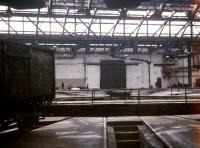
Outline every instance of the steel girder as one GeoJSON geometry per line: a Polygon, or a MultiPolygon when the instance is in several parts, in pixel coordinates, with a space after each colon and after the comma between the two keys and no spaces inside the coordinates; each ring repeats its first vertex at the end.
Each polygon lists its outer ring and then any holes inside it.
{"type": "Polygon", "coordinates": [[[190,14],[194,7],[192,4],[185,4],[181,5],[177,4],[166,4],[164,8],[162,9],[163,13],[168,13],[172,14],[168,16],[152,17],[156,10],[159,9],[159,5],[154,6],[148,3],[142,5],[136,9],[132,10],[125,9],[121,10],[110,10],[106,8],[104,4],[101,4],[102,0],[58,0],[50,0],[50,4],[47,10],[36,10],[26,11],[12,10],[12,14],[6,12],[6,10],[0,10],[0,23],[7,27],[0,29],[0,37],[27,43],[30,44],[36,44],[44,46],[53,47],[65,48],[65,51],[81,52],[78,49],[85,48],[92,48],[88,51],[97,51],[98,48],[103,48],[104,52],[109,53],[111,48],[115,50],[115,51],[136,53],[141,51],[143,53],[145,51],[153,53],[165,53],[166,50],[162,52],[163,48],[173,48],[173,45],[179,44],[188,44],[192,45],[192,42],[198,42],[200,34],[200,24],[199,13],[197,10],[195,18],[189,15],[181,16],[177,15],[182,12],[190,14]],[[28,31],[24,30],[25,23],[30,23],[34,27],[33,31],[28,31]],[[23,29],[19,31],[14,24],[16,22],[23,24],[23,29]],[[108,23],[110,27],[107,32],[103,30],[108,23]],[[151,32],[151,26],[157,26],[157,29],[153,32],[151,32]],[[45,27],[40,27],[44,24],[50,26],[48,31],[45,27]],[[55,25],[61,30],[57,31],[51,26],[55,25]],[[120,26],[123,28],[121,33],[117,30],[120,26]],[[99,26],[99,30],[94,29],[95,24],[99,26]],[[127,26],[132,27],[131,31],[127,31],[127,26]],[[78,30],[80,26],[84,28],[81,32],[78,30]],[[74,31],[69,27],[74,25],[74,31]],[[146,27],[145,32],[143,31],[142,27],[146,27]],[[132,48],[132,50],[127,50],[127,48],[132,48]],[[138,12],[142,12],[143,14],[138,14],[138,12]],[[167,27],[168,31],[164,31],[167,27]],[[143,45],[139,47],[140,43],[143,45]],[[72,48],[76,50],[69,50],[72,48]],[[109,23],[106,21],[112,21],[109,23]],[[176,31],[173,31],[175,27],[176,31]]]}

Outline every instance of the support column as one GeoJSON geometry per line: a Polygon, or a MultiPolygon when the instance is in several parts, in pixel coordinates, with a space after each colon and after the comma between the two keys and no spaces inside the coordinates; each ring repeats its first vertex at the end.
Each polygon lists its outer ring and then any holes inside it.
{"type": "Polygon", "coordinates": [[[192,49],[193,35],[193,20],[192,22],[193,17],[190,13],[189,16],[189,17],[191,21],[190,22],[190,39],[191,39],[189,43],[188,41],[188,87],[192,87],[192,60],[191,62],[192,58],[192,49]]]}
{"type": "Polygon", "coordinates": [[[150,65],[151,67],[151,62],[147,62],[148,66],[148,70],[149,80],[149,88],[151,88],[151,69],[150,65]]]}
{"type": "Polygon", "coordinates": [[[53,0],[49,0],[48,13],[49,14],[51,15],[52,14],[53,4],[53,0]]]}
{"type": "Polygon", "coordinates": [[[192,87],[192,61],[191,63],[192,57],[191,52],[192,48],[191,50],[192,46],[191,42],[189,43],[188,44],[188,54],[189,52],[188,57],[188,87],[192,87]]]}

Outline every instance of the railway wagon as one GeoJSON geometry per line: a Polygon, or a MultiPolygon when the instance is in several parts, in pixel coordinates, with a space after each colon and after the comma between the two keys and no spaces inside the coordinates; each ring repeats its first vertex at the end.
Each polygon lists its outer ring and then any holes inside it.
{"type": "Polygon", "coordinates": [[[39,115],[43,112],[39,108],[46,103],[50,103],[55,96],[55,68],[54,51],[48,49],[44,49],[40,47],[35,47],[9,41],[0,40],[0,127],[3,128],[8,126],[12,122],[17,121],[19,129],[22,128],[31,127],[34,123],[38,122],[39,115]]]}

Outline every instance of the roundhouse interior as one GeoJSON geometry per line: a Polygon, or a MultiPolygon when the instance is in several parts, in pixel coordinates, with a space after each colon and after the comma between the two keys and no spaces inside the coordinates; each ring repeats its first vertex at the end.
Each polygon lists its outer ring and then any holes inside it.
{"type": "Polygon", "coordinates": [[[0,0],[0,140],[0,147],[25,148],[53,148],[57,147],[66,148],[151,148],[156,147],[161,148],[166,147],[173,148],[196,148],[200,147],[200,55],[200,0],[90,0],[0,0]]]}

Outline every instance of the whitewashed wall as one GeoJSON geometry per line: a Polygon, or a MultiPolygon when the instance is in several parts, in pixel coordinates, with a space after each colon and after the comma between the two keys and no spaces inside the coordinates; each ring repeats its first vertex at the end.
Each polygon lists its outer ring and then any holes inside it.
{"type": "MultiPolygon", "coordinates": [[[[139,63],[137,66],[133,65],[127,65],[127,88],[139,88],[137,87],[144,88],[142,87],[147,88],[149,87],[149,72],[148,64],[143,62],[139,62],[139,63]]],[[[145,55],[136,55],[131,58],[136,58],[151,61],[150,68],[150,79],[151,83],[150,85],[154,87],[154,88],[156,87],[155,84],[157,82],[157,78],[161,78],[162,80],[162,87],[166,87],[167,86],[165,81],[163,78],[162,71],[162,67],[160,66],[154,66],[154,64],[162,64],[162,56],[158,55],[151,55],[153,56],[145,55]]]]}
{"type": "Polygon", "coordinates": [[[66,79],[64,78],[71,79],[84,79],[84,72],[83,59],[79,57],[80,58],[70,59],[56,59],[55,64],[57,65],[55,66],[56,72],[56,78],[59,79],[66,79]]]}
{"type": "Polygon", "coordinates": [[[87,83],[89,88],[100,88],[100,66],[92,65],[88,65],[87,68],[87,83]]]}
{"type": "MultiPolygon", "coordinates": [[[[84,56],[79,55],[74,59],[56,59],[56,79],[76,79],[82,81],[84,80],[85,73],[84,69],[84,65],[82,64],[84,60],[84,56]]],[[[126,63],[130,63],[126,66],[126,78],[127,78],[126,82],[127,88],[148,88],[149,86],[149,76],[148,67],[147,63],[134,61],[126,60],[125,61],[126,63]],[[132,65],[129,64],[132,63],[132,65]]],[[[151,55],[153,56],[145,55],[136,55],[131,58],[137,58],[151,61],[151,74],[150,72],[151,78],[151,84],[155,89],[155,84],[157,80],[158,77],[162,78],[162,82],[163,86],[161,87],[165,87],[167,86],[167,82],[162,77],[162,67],[160,66],[154,66],[154,64],[162,64],[162,56],[158,55],[151,55]]],[[[86,68],[86,86],[87,84],[89,88],[100,88],[100,65],[87,65],[86,68]]],[[[101,60],[120,60],[117,58],[113,58],[107,55],[88,55],[86,58],[86,62],[89,63],[100,63],[101,60]]]]}

